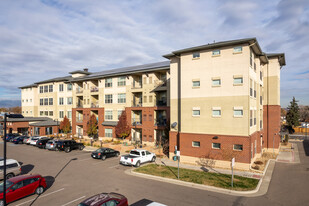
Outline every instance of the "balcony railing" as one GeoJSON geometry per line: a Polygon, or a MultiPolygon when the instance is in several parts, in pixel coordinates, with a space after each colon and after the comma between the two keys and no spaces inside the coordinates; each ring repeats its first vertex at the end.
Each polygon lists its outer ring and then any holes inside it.
{"type": "Polygon", "coordinates": [[[77,104],[77,108],[83,108],[83,104],[79,103],[81,104],[77,104]]]}
{"type": "Polygon", "coordinates": [[[140,118],[132,118],[131,121],[133,126],[142,125],[142,119],[140,118]]]}
{"type": "Polygon", "coordinates": [[[142,101],[132,101],[132,107],[142,107],[142,101]]]}
{"type": "Polygon", "coordinates": [[[138,89],[142,88],[142,82],[133,81],[132,83],[132,87],[130,88],[134,89],[138,89]]]}
{"type": "Polygon", "coordinates": [[[99,91],[98,87],[91,87],[90,91],[93,92],[98,92],[99,91]]]}
{"type": "Polygon", "coordinates": [[[165,99],[161,99],[163,100],[157,100],[156,105],[157,106],[167,106],[167,103],[165,99]]]}
{"type": "Polygon", "coordinates": [[[166,80],[155,80],[155,86],[166,86],[166,80]]]}
{"type": "Polygon", "coordinates": [[[91,108],[98,108],[99,106],[100,105],[96,102],[97,103],[91,103],[91,108]]]}
{"type": "Polygon", "coordinates": [[[83,89],[81,88],[77,88],[76,93],[77,94],[83,93],[83,89]]]}
{"type": "Polygon", "coordinates": [[[83,122],[83,118],[82,117],[78,118],[77,116],[76,121],[77,122],[83,122]]]}
{"type": "Polygon", "coordinates": [[[154,123],[155,121],[154,125],[157,126],[166,126],[167,124],[167,119],[165,118],[161,118],[157,119],[154,119],[154,123]]]}

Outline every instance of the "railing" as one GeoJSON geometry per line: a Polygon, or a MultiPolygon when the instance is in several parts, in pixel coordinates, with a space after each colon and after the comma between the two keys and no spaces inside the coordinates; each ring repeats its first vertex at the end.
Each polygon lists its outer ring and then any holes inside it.
{"type": "Polygon", "coordinates": [[[91,108],[98,108],[99,106],[99,104],[97,103],[91,103],[91,108]]]}
{"type": "Polygon", "coordinates": [[[81,88],[77,88],[76,93],[76,94],[83,93],[83,89],[81,88]]]}
{"type": "Polygon", "coordinates": [[[91,87],[90,92],[98,92],[99,91],[98,87],[91,87]]]}
{"type": "Polygon", "coordinates": [[[156,105],[157,106],[167,106],[167,104],[166,100],[157,100],[156,105]]]}
{"type": "Polygon", "coordinates": [[[156,86],[166,86],[166,80],[156,80],[154,81],[155,85],[156,86]]]}
{"type": "Polygon", "coordinates": [[[131,121],[133,126],[142,125],[142,121],[141,118],[132,118],[131,121]]]}
{"type": "Polygon", "coordinates": [[[77,104],[77,108],[83,108],[83,104],[77,104]]]}
{"type": "Polygon", "coordinates": [[[166,126],[167,124],[167,119],[165,118],[161,118],[157,119],[154,119],[154,123],[155,121],[154,125],[157,126],[166,126]]]}
{"type": "Polygon", "coordinates": [[[78,118],[77,116],[76,121],[77,122],[83,122],[83,118],[78,118]]]}
{"type": "Polygon", "coordinates": [[[133,81],[132,83],[132,87],[130,88],[134,89],[137,89],[142,88],[142,82],[133,81]]]}
{"type": "Polygon", "coordinates": [[[137,101],[132,101],[132,107],[142,107],[142,102],[141,101],[135,102],[137,101]]]}

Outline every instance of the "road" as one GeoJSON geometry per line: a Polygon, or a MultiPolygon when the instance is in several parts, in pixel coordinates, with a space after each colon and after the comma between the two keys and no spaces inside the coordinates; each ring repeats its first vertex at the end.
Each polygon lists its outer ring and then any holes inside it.
{"type": "MultiPolygon", "coordinates": [[[[34,195],[24,198],[13,203],[10,205],[48,205],[57,206],[76,205],[84,199],[93,195],[103,192],[116,192],[124,195],[129,199],[129,204],[136,205],[135,203],[142,200],[149,200],[172,206],[175,205],[199,205],[203,206],[208,205],[280,205],[308,205],[309,197],[307,190],[309,181],[309,142],[297,143],[299,149],[301,164],[276,163],[269,189],[266,195],[259,197],[240,197],[227,195],[161,182],[128,175],[123,172],[131,167],[119,165],[119,158],[112,158],[104,161],[92,159],[89,152],[79,151],[73,151],[69,153],[49,151],[36,148],[32,146],[22,145],[13,145],[8,142],[8,157],[22,162],[22,169],[24,173],[38,173],[47,178],[49,188],[40,197],[34,195]]],[[[1,155],[3,152],[3,145],[1,141],[0,150],[1,155]]]]}

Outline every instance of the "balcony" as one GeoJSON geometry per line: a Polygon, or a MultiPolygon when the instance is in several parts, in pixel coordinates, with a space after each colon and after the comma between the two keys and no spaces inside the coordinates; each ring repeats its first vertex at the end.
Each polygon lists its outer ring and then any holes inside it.
{"type": "Polygon", "coordinates": [[[156,126],[167,126],[167,121],[166,117],[160,117],[162,118],[154,119],[155,124],[154,122],[155,127],[156,126]]]}
{"type": "Polygon", "coordinates": [[[76,122],[78,123],[82,123],[83,122],[83,118],[81,117],[76,117],[76,122]]]}
{"type": "Polygon", "coordinates": [[[82,103],[78,103],[80,104],[77,104],[77,108],[83,108],[83,104],[82,103]]]}
{"type": "Polygon", "coordinates": [[[83,93],[83,89],[81,88],[77,88],[76,90],[76,94],[80,94],[83,93]]]}
{"type": "Polygon", "coordinates": [[[142,119],[140,118],[132,118],[131,121],[133,126],[143,125],[142,124],[142,119]]]}
{"type": "Polygon", "coordinates": [[[142,107],[142,101],[132,101],[131,105],[133,106],[131,107],[142,107]]]}
{"type": "Polygon", "coordinates": [[[98,108],[99,106],[98,102],[95,102],[91,103],[91,108],[98,108]]]}
{"type": "Polygon", "coordinates": [[[166,99],[160,99],[162,100],[157,100],[156,102],[156,106],[167,106],[167,102],[166,99]]]}
{"type": "Polygon", "coordinates": [[[135,89],[141,89],[142,87],[142,81],[133,81],[132,83],[132,87],[130,88],[135,89]]]}
{"type": "Polygon", "coordinates": [[[97,87],[91,87],[90,92],[99,92],[99,88],[97,87]]]}

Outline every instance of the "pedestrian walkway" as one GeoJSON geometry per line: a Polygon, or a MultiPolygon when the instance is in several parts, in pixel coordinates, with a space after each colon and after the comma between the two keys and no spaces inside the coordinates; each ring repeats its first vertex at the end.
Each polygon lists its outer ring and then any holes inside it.
{"type": "Polygon", "coordinates": [[[277,162],[292,163],[300,163],[299,152],[298,153],[298,148],[297,144],[293,141],[289,141],[293,144],[292,145],[291,149],[287,150],[284,150],[280,151],[278,156],[276,160],[277,162]]]}

